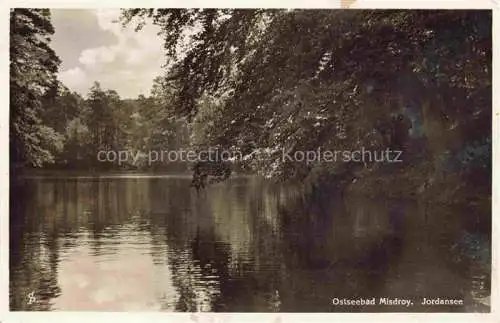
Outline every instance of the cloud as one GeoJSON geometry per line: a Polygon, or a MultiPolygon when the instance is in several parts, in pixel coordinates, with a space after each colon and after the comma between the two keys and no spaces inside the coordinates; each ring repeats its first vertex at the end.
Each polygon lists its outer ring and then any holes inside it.
{"type": "Polygon", "coordinates": [[[51,9],[51,14],[52,22],[56,30],[51,46],[63,60],[61,70],[67,70],[79,66],[79,58],[82,51],[89,48],[93,48],[117,43],[118,39],[112,32],[103,30],[99,25],[95,10],[87,9],[51,9]]]}
{"type": "Polygon", "coordinates": [[[85,73],[81,68],[77,67],[70,69],[60,73],[59,77],[62,82],[68,87],[75,90],[81,87],[82,86],[86,86],[86,81],[87,77],[85,73]]]}
{"type": "MultiPolygon", "coordinates": [[[[85,95],[94,81],[100,82],[103,88],[116,90],[124,98],[134,98],[141,94],[149,94],[153,79],[163,72],[162,66],[165,59],[162,40],[158,35],[159,28],[151,24],[146,25],[140,32],[134,32],[133,27],[127,28],[122,28],[121,24],[115,22],[120,14],[119,9],[99,9],[93,11],[100,31],[113,34],[116,41],[96,47],[86,48],[81,51],[78,58],[78,66],[73,66],[64,70],[60,74],[60,78],[69,88],[85,95]]],[[[55,25],[56,35],[58,31],[57,25],[55,25]]],[[[72,46],[69,42],[66,46],[72,46]]],[[[64,62],[65,58],[60,55],[64,62]]]]}
{"type": "Polygon", "coordinates": [[[82,64],[88,67],[92,67],[101,64],[105,64],[113,62],[116,56],[117,52],[113,50],[109,47],[103,47],[96,48],[83,50],[81,54],[79,60],[82,64]]]}

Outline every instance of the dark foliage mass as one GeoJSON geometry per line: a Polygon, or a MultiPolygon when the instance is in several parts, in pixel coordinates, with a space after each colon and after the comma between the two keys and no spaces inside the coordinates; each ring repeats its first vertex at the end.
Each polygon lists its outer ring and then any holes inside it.
{"type": "Polygon", "coordinates": [[[355,149],[362,147],[404,149],[408,161],[402,175],[421,177],[413,182],[425,187],[440,180],[446,183],[474,180],[487,190],[489,186],[491,146],[491,11],[429,10],[411,11],[407,10],[361,11],[337,10],[201,10],[132,9],[122,11],[123,24],[135,23],[139,30],[149,17],[161,27],[168,64],[163,84],[173,91],[174,111],[192,120],[200,144],[228,147],[242,151],[250,167],[269,176],[288,179],[309,177],[318,174],[352,173],[354,167],[331,163],[310,165],[283,161],[282,150],[355,149]]]}
{"type": "Polygon", "coordinates": [[[52,161],[51,149],[60,148],[60,139],[52,128],[45,126],[41,119],[42,109],[42,96],[56,86],[56,74],[60,60],[49,45],[50,36],[55,32],[50,22],[50,11],[46,9],[16,9],[11,11],[10,18],[11,35],[10,40],[10,83],[11,145],[10,154],[13,162],[21,162],[40,167],[44,161],[52,161]]]}

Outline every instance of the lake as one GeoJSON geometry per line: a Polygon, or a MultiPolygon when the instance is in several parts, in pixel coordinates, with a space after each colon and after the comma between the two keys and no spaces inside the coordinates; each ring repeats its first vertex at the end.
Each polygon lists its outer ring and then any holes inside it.
{"type": "Polygon", "coordinates": [[[189,187],[189,176],[44,176],[17,179],[23,185],[12,189],[10,244],[10,310],[35,311],[155,311],[282,312],[488,312],[490,289],[490,235],[483,215],[463,207],[439,206],[407,201],[348,196],[335,192],[313,191],[270,183],[256,177],[236,177],[199,192],[189,187]],[[333,305],[333,299],[359,300],[376,299],[376,305],[333,305]],[[424,298],[460,300],[462,305],[421,305],[424,298]],[[412,306],[380,304],[380,298],[411,300],[412,306]]]}

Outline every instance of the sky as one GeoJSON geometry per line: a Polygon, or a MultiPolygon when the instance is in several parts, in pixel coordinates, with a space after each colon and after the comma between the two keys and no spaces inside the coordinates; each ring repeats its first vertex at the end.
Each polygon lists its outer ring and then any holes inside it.
{"type": "Polygon", "coordinates": [[[159,30],[157,26],[148,23],[140,32],[135,32],[132,27],[124,29],[120,23],[113,23],[119,17],[120,9],[52,9],[52,21],[55,31],[51,45],[58,55],[62,62],[60,67],[59,78],[68,88],[83,95],[87,94],[94,81],[100,82],[102,88],[115,90],[123,98],[135,98],[140,94],[149,95],[153,79],[163,73],[162,65],[165,61],[165,55],[162,47],[163,41],[157,34],[159,30]]]}

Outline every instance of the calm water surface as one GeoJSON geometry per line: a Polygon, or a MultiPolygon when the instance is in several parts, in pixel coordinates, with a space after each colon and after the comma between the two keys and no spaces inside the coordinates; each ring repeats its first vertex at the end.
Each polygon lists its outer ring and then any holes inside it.
{"type": "Polygon", "coordinates": [[[296,189],[274,186],[256,178],[236,178],[199,193],[189,187],[189,177],[109,177],[39,177],[25,178],[23,190],[15,190],[11,216],[10,301],[12,310],[174,311],[248,311],[253,312],[342,311],[489,311],[489,237],[477,223],[477,215],[469,211],[399,201],[348,197],[322,192],[307,194],[296,189]],[[415,306],[332,306],[334,297],[351,299],[376,297],[409,298],[415,306]],[[422,297],[463,299],[465,306],[422,306],[422,297]]]}

